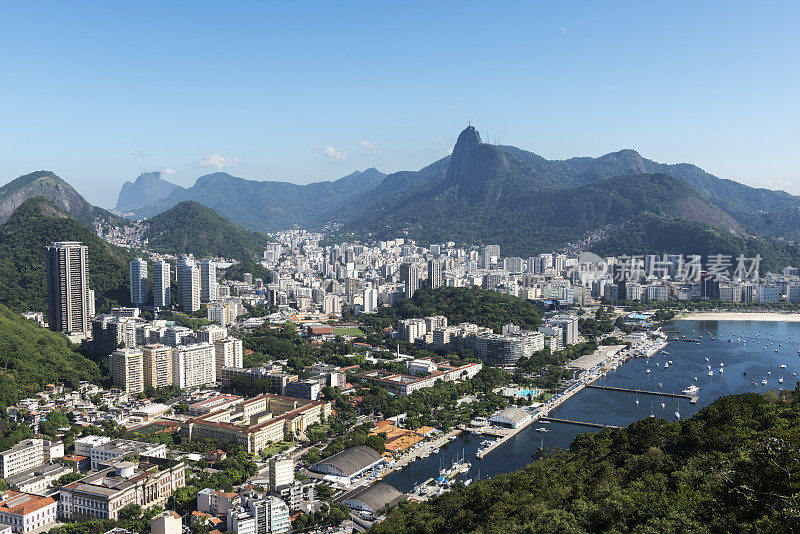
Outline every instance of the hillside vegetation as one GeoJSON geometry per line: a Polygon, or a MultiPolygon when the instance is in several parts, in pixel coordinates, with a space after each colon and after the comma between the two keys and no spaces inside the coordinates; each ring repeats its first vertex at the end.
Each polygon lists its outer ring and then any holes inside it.
{"type": "Polygon", "coordinates": [[[5,407],[44,389],[45,384],[61,382],[76,388],[80,381],[89,381],[100,384],[101,374],[97,365],[76,352],[67,338],[60,334],[47,330],[24,318],[18,313],[0,304],[0,408],[5,412],[5,407]]]}
{"type": "Polygon", "coordinates": [[[691,418],[678,423],[656,418],[643,419],[626,428],[579,435],[568,450],[550,451],[524,469],[461,487],[423,504],[402,504],[370,531],[379,534],[400,532],[409,533],[556,533],[612,532],[627,533],[797,532],[800,528],[800,509],[797,502],[800,481],[800,394],[796,391],[773,395],[744,394],[720,399],[691,418]]]}
{"type": "Polygon", "coordinates": [[[149,227],[145,235],[148,240],[147,248],[157,252],[173,254],[193,254],[197,257],[214,257],[219,256],[241,260],[251,260],[261,258],[267,243],[272,241],[268,236],[245,229],[223,217],[210,208],[193,201],[184,201],[167,211],[147,220],[149,227]]]}
{"type": "Polygon", "coordinates": [[[767,271],[778,272],[786,265],[800,265],[800,249],[796,246],[788,243],[755,238],[731,233],[709,225],[690,220],[650,216],[645,216],[630,222],[607,238],[591,247],[592,251],[602,256],[625,254],[632,255],[659,254],[669,253],[689,255],[696,254],[704,257],[714,254],[731,255],[735,260],[740,254],[749,259],[759,255],[763,258],[759,269],[762,273],[767,271]]]}
{"type": "Polygon", "coordinates": [[[99,309],[129,302],[129,262],[135,257],[131,251],[111,245],[100,239],[93,231],[74,216],[59,209],[46,199],[39,197],[26,200],[11,216],[0,229],[0,302],[14,309],[24,311],[29,310],[46,312],[47,303],[46,262],[46,247],[56,241],[79,241],[88,246],[89,288],[95,290],[99,309]]]}

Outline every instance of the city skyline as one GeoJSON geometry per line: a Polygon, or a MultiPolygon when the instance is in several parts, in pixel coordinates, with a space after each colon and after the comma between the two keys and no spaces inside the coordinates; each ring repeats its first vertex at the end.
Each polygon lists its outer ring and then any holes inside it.
{"type": "Polygon", "coordinates": [[[792,25],[799,7],[788,2],[755,7],[739,3],[656,6],[621,2],[615,10],[597,7],[521,5],[511,11],[473,4],[425,6],[410,4],[376,15],[357,6],[318,6],[306,13],[293,6],[244,5],[226,13],[201,5],[187,11],[179,4],[105,8],[16,5],[5,9],[6,27],[0,39],[5,73],[17,82],[0,88],[8,128],[0,136],[0,183],[37,169],[50,169],[75,185],[93,204],[112,207],[121,184],[145,171],[163,170],[166,178],[186,187],[202,174],[222,170],[247,179],[307,182],[333,179],[374,166],[385,172],[417,169],[446,155],[467,120],[483,129],[487,142],[512,144],[551,159],[604,154],[629,147],[656,161],[693,163],[718,176],[759,187],[780,188],[797,194],[797,164],[788,156],[797,142],[797,76],[782,59],[799,47],[792,25]],[[40,37],[32,41],[25,32],[36,26],[40,37]]]}

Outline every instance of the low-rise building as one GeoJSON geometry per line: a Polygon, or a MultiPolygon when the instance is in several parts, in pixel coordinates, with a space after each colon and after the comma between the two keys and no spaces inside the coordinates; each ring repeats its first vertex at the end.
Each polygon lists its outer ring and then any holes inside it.
{"type": "Polygon", "coordinates": [[[0,524],[8,525],[14,533],[22,534],[43,528],[54,523],[57,519],[58,503],[51,497],[47,497],[16,491],[10,490],[0,494],[0,524]]]}
{"type": "Polygon", "coordinates": [[[92,519],[118,519],[119,511],[129,504],[136,504],[144,508],[164,505],[169,497],[178,489],[185,486],[184,463],[168,460],[152,459],[135,463],[123,461],[114,461],[107,467],[93,473],[81,480],[61,487],[59,491],[59,517],[67,521],[84,521],[92,519]]]}
{"type": "Polygon", "coordinates": [[[248,452],[258,452],[264,449],[269,443],[281,441],[286,437],[302,434],[309,425],[327,418],[331,412],[331,402],[309,400],[268,394],[264,394],[244,401],[234,406],[216,411],[182,422],[180,431],[183,439],[192,440],[212,439],[236,443],[248,452]]]}
{"type": "Polygon", "coordinates": [[[40,439],[27,439],[18,443],[11,448],[0,453],[0,478],[6,478],[41,465],[45,463],[44,441],[40,439]]]}

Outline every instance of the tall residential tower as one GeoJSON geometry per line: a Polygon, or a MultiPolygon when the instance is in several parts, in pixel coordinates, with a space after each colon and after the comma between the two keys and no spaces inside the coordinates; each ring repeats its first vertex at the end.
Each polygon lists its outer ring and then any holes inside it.
{"type": "Polygon", "coordinates": [[[89,315],[90,308],[88,282],[87,247],[79,242],[54,242],[47,249],[47,282],[48,318],[50,329],[81,338],[87,337],[89,333],[89,315]]]}
{"type": "Polygon", "coordinates": [[[130,295],[131,303],[135,306],[139,306],[148,302],[148,280],[147,263],[143,258],[138,258],[130,262],[129,268],[130,274],[130,295]]]}

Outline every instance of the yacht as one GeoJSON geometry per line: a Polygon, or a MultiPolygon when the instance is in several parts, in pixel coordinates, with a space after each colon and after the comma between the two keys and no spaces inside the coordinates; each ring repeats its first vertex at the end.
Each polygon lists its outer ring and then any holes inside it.
{"type": "Polygon", "coordinates": [[[648,368],[646,371],[646,374],[650,374],[651,372],[650,368],[649,370],[648,368]]]}
{"type": "Polygon", "coordinates": [[[761,382],[762,385],[765,386],[767,385],[767,380],[765,379],[764,378],[761,382]]]}
{"type": "Polygon", "coordinates": [[[690,385],[690,386],[683,390],[683,393],[691,395],[692,394],[697,393],[700,389],[698,386],[694,385],[690,385]]]}
{"type": "Polygon", "coordinates": [[[783,365],[780,365],[781,370],[782,369],[786,369],[786,365],[785,364],[781,364],[783,365]]]}

